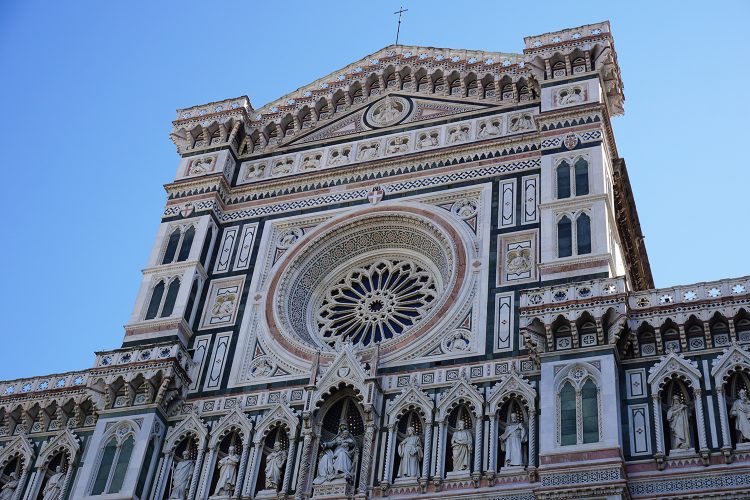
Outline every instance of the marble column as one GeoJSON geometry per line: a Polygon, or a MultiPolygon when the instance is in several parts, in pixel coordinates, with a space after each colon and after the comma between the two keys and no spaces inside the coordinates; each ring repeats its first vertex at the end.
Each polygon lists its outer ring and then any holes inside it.
{"type": "Polygon", "coordinates": [[[253,496],[255,492],[255,487],[258,475],[258,469],[260,462],[260,455],[262,452],[263,443],[254,443],[254,450],[250,458],[250,465],[248,468],[248,475],[244,482],[244,484],[242,496],[253,496]]]}
{"type": "Polygon", "coordinates": [[[498,413],[496,412],[490,416],[489,425],[489,441],[488,472],[493,473],[497,473],[497,440],[498,442],[497,427],[498,413]]]}
{"type": "Polygon", "coordinates": [[[233,496],[238,498],[242,495],[243,489],[243,485],[245,477],[245,472],[247,469],[247,463],[249,454],[250,444],[249,442],[247,443],[243,443],[243,448],[241,456],[240,461],[239,469],[237,475],[237,482],[235,486],[235,490],[233,496]]]}
{"type": "Polygon", "coordinates": [[[154,488],[155,497],[163,493],[165,487],[165,483],[167,479],[169,468],[170,463],[171,465],[171,459],[172,457],[170,452],[164,451],[161,458],[159,462],[159,471],[155,481],[154,488]]]}
{"type": "Polygon", "coordinates": [[[528,467],[536,467],[536,419],[536,410],[533,408],[529,409],[528,434],[528,467]]]}
{"type": "Polygon", "coordinates": [[[34,498],[38,495],[38,490],[41,486],[44,476],[44,472],[41,467],[37,467],[31,474],[31,477],[26,488],[24,490],[24,482],[20,481],[14,494],[14,499],[20,494],[18,493],[25,491],[23,495],[23,500],[28,500],[34,498]]]}
{"type": "Polygon", "coordinates": [[[29,474],[31,470],[31,465],[23,467],[22,473],[19,479],[19,485],[14,494],[11,500],[19,500],[24,490],[29,474]]]}
{"type": "Polygon", "coordinates": [[[200,472],[202,469],[203,461],[205,453],[205,448],[201,446],[199,449],[194,467],[188,494],[187,500],[191,500],[195,498],[196,492],[201,475],[200,472]]]}
{"type": "Polygon", "coordinates": [[[661,416],[661,403],[659,394],[652,394],[653,415],[655,431],[656,449],[657,454],[664,455],[665,445],[664,441],[663,424],[661,416]]]}
{"type": "Polygon", "coordinates": [[[425,423],[424,436],[423,460],[421,477],[425,479],[428,479],[430,475],[431,453],[432,445],[432,423],[429,421],[425,423]]]}
{"type": "Polygon", "coordinates": [[[474,437],[474,462],[472,470],[476,474],[481,473],[482,467],[482,457],[483,445],[482,441],[483,421],[481,415],[476,418],[475,422],[474,437]]]}
{"type": "Polygon", "coordinates": [[[699,451],[708,450],[704,417],[702,394],[702,390],[698,388],[693,389],[695,399],[694,404],[696,416],[696,422],[698,429],[699,451]]]}
{"type": "Polygon", "coordinates": [[[310,455],[312,440],[312,430],[306,427],[303,431],[303,444],[300,467],[295,495],[295,499],[300,500],[304,499],[307,492],[308,477],[310,473],[310,455]]]}
{"type": "Polygon", "coordinates": [[[717,402],[719,407],[720,421],[722,445],[722,448],[731,448],[731,442],[729,422],[727,411],[726,398],[723,385],[717,385],[717,402]]]}
{"type": "Polygon", "coordinates": [[[68,466],[63,484],[61,488],[60,497],[61,500],[66,498],[67,492],[68,491],[73,474],[73,460],[69,460],[68,466]]]}
{"type": "Polygon", "coordinates": [[[370,465],[372,457],[372,447],[374,436],[374,424],[371,420],[367,422],[363,441],[363,445],[361,463],[359,485],[359,493],[366,495],[368,491],[368,484],[370,480],[370,465]]]}
{"type": "Polygon", "coordinates": [[[197,499],[203,499],[210,493],[211,481],[213,474],[213,468],[217,453],[218,443],[209,450],[208,457],[206,458],[201,476],[201,487],[197,499]]]}
{"type": "Polygon", "coordinates": [[[293,463],[295,455],[296,444],[296,440],[292,439],[289,441],[289,445],[285,467],[283,482],[281,490],[283,494],[287,493],[289,489],[291,480],[292,472],[294,468],[293,463]]]}
{"type": "Polygon", "coordinates": [[[434,478],[442,479],[443,475],[442,467],[444,460],[444,451],[446,435],[445,428],[445,420],[438,422],[438,437],[436,449],[436,454],[434,474],[434,478]]]}
{"type": "Polygon", "coordinates": [[[383,483],[387,483],[390,484],[393,476],[392,471],[393,455],[395,448],[394,444],[395,432],[395,424],[388,424],[388,431],[386,439],[386,448],[385,462],[382,479],[383,483]]]}

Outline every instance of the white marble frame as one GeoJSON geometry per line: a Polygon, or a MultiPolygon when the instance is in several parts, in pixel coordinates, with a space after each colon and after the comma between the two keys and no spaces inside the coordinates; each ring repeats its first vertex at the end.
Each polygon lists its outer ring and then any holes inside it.
{"type": "Polygon", "coordinates": [[[664,457],[666,436],[663,426],[661,396],[662,390],[667,383],[675,379],[682,380],[693,391],[695,414],[695,422],[698,433],[698,451],[702,453],[708,453],[702,398],[702,389],[700,384],[701,374],[694,361],[687,360],[681,353],[671,352],[662,357],[649,371],[648,382],[650,386],[652,402],[656,444],[656,455],[664,457]]]}
{"type": "Polygon", "coordinates": [[[514,366],[510,373],[502,376],[499,382],[490,389],[486,407],[486,415],[489,421],[488,473],[497,473],[497,445],[499,438],[499,411],[505,403],[515,396],[524,407],[528,415],[527,428],[528,436],[528,448],[527,467],[534,467],[536,456],[536,428],[537,424],[536,413],[536,391],[526,379],[516,371],[514,366]]]}
{"type": "Polygon", "coordinates": [[[21,475],[19,478],[19,483],[12,500],[19,500],[26,486],[27,479],[32,472],[32,468],[35,457],[34,449],[28,438],[25,434],[21,434],[13,439],[0,450],[0,470],[4,469],[7,464],[16,457],[22,461],[21,475]]]}
{"type": "Polygon", "coordinates": [[[732,445],[730,424],[727,408],[727,396],[725,392],[725,386],[731,375],[740,371],[745,372],[750,372],[750,352],[736,341],[731,343],[729,347],[724,350],[721,355],[713,361],[711,373],[716,389],[720,420],[722,449],[731,449],[732,445]]]}

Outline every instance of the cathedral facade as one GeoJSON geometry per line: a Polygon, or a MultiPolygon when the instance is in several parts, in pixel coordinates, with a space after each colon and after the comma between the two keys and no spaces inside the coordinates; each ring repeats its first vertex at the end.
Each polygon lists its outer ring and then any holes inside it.
{"type": "Polygon", "coordinates": [[[396,45],[386,48],[255,110],[246,96],[179,110],[171,134],[179,156],[175,179],[166,186],[167,201],[121,348],[97,353],[93,368],[0,383],[0,500],[167,500],[403,498],[544,499],[749,498],[750,482],[750,277],[655,290],[626,166],[613,137],[610,119],[624,112],[623,86],[608,22],[525,38],[522,54],[396,45]]]}

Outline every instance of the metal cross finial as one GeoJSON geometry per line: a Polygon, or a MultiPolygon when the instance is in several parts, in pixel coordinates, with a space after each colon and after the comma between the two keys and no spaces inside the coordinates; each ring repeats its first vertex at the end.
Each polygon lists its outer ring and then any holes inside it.
{"type": "Polygon", "coordinates": [[[395,44],[398,45],[399,43],[400,26],[401,22],[402,13],[406,12],[409,10],[407,9],[403,9],[403,6],[401,6],[399,11],[394,12],[394,15],[398,13],[398,20],[397,31],[396,40],[395,44]]]}

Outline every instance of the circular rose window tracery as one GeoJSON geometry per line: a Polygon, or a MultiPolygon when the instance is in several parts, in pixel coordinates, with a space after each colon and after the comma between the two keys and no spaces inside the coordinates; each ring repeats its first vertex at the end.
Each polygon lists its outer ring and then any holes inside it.
{"type": "Polygon", "coordinates": [[[435,302],[439,292],[431,273],[412,259],[380,259],[349,271],[330,288],[318,308],[316,316],[320,337],[330,345],[343,340],[362,346],[389,340],[409,329],[427,315],[435,302]]]}
{"type": "Polygon", "coordinates": [[[268,295],[271,299],[266,308],[266,319],[270,332],[285,348],[301,356],[314,356],[315,352],[335,352],[343,342],[351,342],[360,350],[367,350],[378,344],[383,355],[403,348],[421,339],[453,309],[455,297],[462,293],[467,270],[465,249],[462,238],[447,219],[438,213],[407,205],[396,207],[377,207],[333,221],[305,234],[301,243],[292,247],[280,264],[269,285],[268,295]]]}

